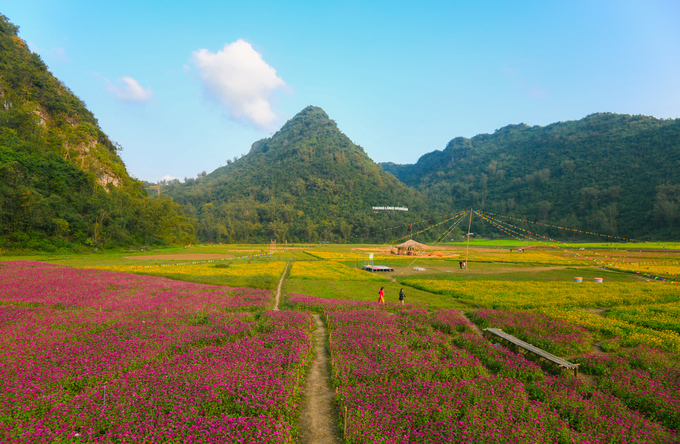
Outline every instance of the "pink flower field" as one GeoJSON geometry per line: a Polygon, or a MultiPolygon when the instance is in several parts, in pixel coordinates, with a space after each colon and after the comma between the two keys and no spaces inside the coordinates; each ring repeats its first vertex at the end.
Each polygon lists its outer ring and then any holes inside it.
{"type": "Polygon", "coordinates": [[[295,421],[305,370],[312,358],[309,314],[297,312],[275,312],[262,310],[272,302],[269,291],[225,288],[116,273],[74,269],[38,263],[20,262],[0,266],[0,374],[0,435],[7,442],[251,442],[283,443],[294,442],[295,421]]]}
{"type": "Polygon", "coordinates": [[[332,381],[337,390],[336,398],[342,422],[347,418],[346,443],[442,443],[446,442],[475,443],[663,443],[678,442],[677,433],[627,406],[625,402],[607,392],[592,389],[569,377],[545,376],[537,365],[470,332],[469,322],[454,310],[443,310],[429,317],[421,310],[407,310],[394,315],[376,310],[350,311],[327,311],[328,326],[331,331],[332,381]],[[431,325],[450,334],[435,331],[431,325]]]}
{"type": "MultiPolygon", "coordinates": [[[[307,372],[315,358],[312,335],[315,325],[312,312],[322,313],[328,330],[329,371],[336,409],[332,420],[343,443],[678,443],[680,374],[677,355],[650,348],[623,349],[615,354],[579,354],[583,378],[551,374],[534,361],[481,337],[467,317],[457,310],[440,310],[430,313],[415,306],[381,305],[371,302],[332,301],[300,294],[287,297],[288,310],[274,311],[271,291],[195,284],[152,277],[23,261],[0,263],[0,443],[92,442],[97,443],[299,443],[299,429],[307,372]]],[[[548,348],[575,352],[587,343],[588,335],[578,326],[525,312],[482,310],[470,315],[471,319],[525,332],[548,348]]]]}

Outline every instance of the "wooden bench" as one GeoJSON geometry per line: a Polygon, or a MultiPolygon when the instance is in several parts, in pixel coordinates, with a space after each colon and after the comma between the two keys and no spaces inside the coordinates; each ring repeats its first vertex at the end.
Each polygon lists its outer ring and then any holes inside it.
{"type": "Polygon", "coordinates": [[[560,368],[574,371],[574,376],[578,376],[578,370],[579,364],[575,364],[565,360],[548,352],[523,341],[496,328],[485,328],[483,331],[485,337],[493,336],[515,346],[517,352],[520,352],[520,349],[533,354],[539,357],[555,364],[560,368]]]}

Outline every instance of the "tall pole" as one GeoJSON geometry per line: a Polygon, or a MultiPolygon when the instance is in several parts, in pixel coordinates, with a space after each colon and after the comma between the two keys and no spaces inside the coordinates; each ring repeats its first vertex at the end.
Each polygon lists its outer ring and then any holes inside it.
{"type": "Polygon", "coordinates": [[[470,209],[470,214],[469,225],[468,230],[466,235],[467,239],[466,249],[466,253],[465,268],[467,269],[468,258],[469,246],[469,239],[471,226],[472,214],[472,209],[470,209]]]}

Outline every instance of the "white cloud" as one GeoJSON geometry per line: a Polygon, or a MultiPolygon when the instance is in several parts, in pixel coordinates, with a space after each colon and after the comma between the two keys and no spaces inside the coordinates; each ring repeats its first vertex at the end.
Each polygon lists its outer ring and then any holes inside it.
{"type": "Polygon", "coordinates": [[[207,97],[225,107],[233,119],[252,123],[261,128],[271,129],[273,124],[278,118],[272,109],[271,104],[273,93],[276,89],[287,86],[285,82],[277,75],[276,70],[264,61],[261,54],[254,50],[250,43],[240,39],[235,42],[225,45],[223,49],[215,53],[203,49],[193,52],[192,61],[197,68],[207,97]]]}
{"type": "Polygon", "coordinates": [[[169,175],[164,175],[159,181],[159,183],[170,183],[176,180],[179,180],[179,178],[169,175]]]}
{"type": "Polygon", "coordinates": [[[114,94],[115,97],[121,100],[128,101],[142,102],[151,100],[153,95],[150,88],[144,88],[133,78],[125,76],[120,78],[118,82],[123,84],[121,85],[115,85],[107,80],[107,90],[114,94]]]}

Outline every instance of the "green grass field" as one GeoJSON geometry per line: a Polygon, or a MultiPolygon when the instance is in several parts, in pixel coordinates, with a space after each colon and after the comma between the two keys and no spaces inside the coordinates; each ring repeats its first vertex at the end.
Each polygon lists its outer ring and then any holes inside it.
{"type": "MultiPolygon", "coordinates": [[[[385,286],[388,299],[397,295],[400,288],[405,287],[408,300],[431,308],[462,308],[470,305],[448,296],[405,286],[404,281],[410,279],[470,282],[475,280],[481,284],[488,281],[547,282],[572,282],[574,277],[579,276],[587,283],[597,277],[613,283],[642,282],[649,280],[640,275],[592,266],[572,266],[559,263],[566,254],[553,248],[540,250],[555,258],[555,264],[512,263],[517,254],[501,252],[527,243],[504,240],[471,240],[468,268],[461,271],[458,262],[466,252],[463,244],[451,244],[440,249],[448,258],[385,256],[385,246],[346,244],[322,245],[279,245],[275,254],[269,256],[270,244],[198,245],[189,248],[179,247],[154,248],[147,251],[120,251],[65,255],[44,254],[20,255],[1,255],[0,260],[35,260],[77,267],[90,267],[113,266],[122,271],[135,272],[135,268],[157,265],[198,262],[203,255],[221,255],[231,264],[246,264],[276,261],[294,262],[322,260],[312,254],[316,251],[365,255],[372,251],[383,251],[383,258],[372,262],[377,265],[386,265],[394,268],[395,272],[382,274],[391,280],[383,282],[359,282],[338,280],[288,279],[283,291],[333,299],[356,300],[374,300],[381,285],[385,286]],[[499,252],[505,261],[474,262],[474,257],[492,257],[499,252]],[[417,267],[424,270],[413,270],[417,267]]],[[[185,272],[174,274],[172,267],[162,268],[162,275],[174,279],[218,285],[241,286],[275,289],[279,279],[250,277],[192,275],[185,272]]],[[[603,255],[613,255],[622,252],[616,248],[642,244],[603,244],[586,244],[597,248],[609,246],[610,250],[600,250],[603,255]]],[[[659,254],[649,253],[660,261],[680,260],[680,254],[670,252],[661,254],[662,248],[659,254]]],[[[339,262],[350,267],[359,267],[369,261],[348,260],[339,262]]],[[[665,243],[667,250],[680,248],[678,243],[665,243]]],[[[643,244],[646,249],[664,246],[659,244],[643,244]]]]}
{"type": "MultiPolygon", "coordinates": [[[[608,318],[587,312],[604,304],[598,299],[590,301],[589,292],[571,295],[575,303],[561,308],[543,304],[541,310],[554,317],[577,323],[602,334],[616,330],[622,332],[614,339],[608,338],[606,346],[613,349],[637,341],[673,350],[680,349],[680,341],[675,330],[677,313],[652,302],[643,309],[632,309],[623,295],[646,283],[664,293],[675,294],[674,281],[663,283],[624,269],[603,269],[592,260],[574,256],[574,252],[609,261],[620,260],[647,266],[677,265],[680,261],[680,243],[633,244],[591,243],[581,245],[585,250],[568,247],[569,253],[545,244],[533,246],[527,243],[503,240],[472,240],[469,249],[463,244],[438,245],[435,251],[444,257],[426,256],[409,257],[390,255],[389,248],[383,245],[279,245],[275,254],[270,255],[270,244],[212,245],[197,245],[189,248],[177,247],[156,248],[145,251],[113,251],[63,255],[49,254],[0,254],[0,261],[32,260],[85,268],[109,267],[115,271],[157,275],[179,280],[234,287],[247,286],[275,290],[280,276],[256,271],[258,265],[265,265],[272,262],[316,263],[303,278],[286,278],[283,288],[283,300],[290,294],[301,294],[330,299],[365,301],[376,301],[379,288],[384,285],[387,302],[396,302],[400,288],[406,290],[406,302],[417,304],[430,311],[446,308],[473,311],[482,306],[528,307],[540,300],[553,297],[560,298],[569,290],[590,288],[594,278],[603,278],[606,285],[591,288],[598,290],[609,288],[620,289],[607,296],[605,306],[610,307],[612,317],[608,318]],[[393,267],[395,272],[380,274],[386,281],[368,281],[352,280],[355,272],[331,273],[323,270],[342,264],[354,269],[368,263],[368,254],[376,253],[374,264],[393,267]],[[244,275],[213,273],[210,258],[221,258],[214,264],[237,265],[244,275]],[[461,270],[458,262],[465,257],[466,249],[469,255],[468,268],[461,270]],[[330,252],[333,259],[321,259],[321,252],[330,252]],[[574,277],[582,277],[585,284],[573,284],[574,277]],[[516,253],[516,247],[527,246],[526,253],[516,253]],[[337,261],[344,254],[358,259],[337,261]],[[327,268],[318,262],[329,261],[327,268]],[[409,280],[419,288],[406,285],[409,280]]],[[[670,296],[657,302],[677,300],[670,296]]],[[[635,303],[646,303],[644,298],[635,303]]]]}
{"type": "Polygon", "coordinates": [[[458,300],[429,292],[412,288],[393,282],[332,281],[331,281],[290,280],[285,281],[284,292],[288,294],[302,294],[330,299],[365,301],[377,301],[379,288],[385,287],[385,298],[387,302],[398,302],[398,293],[402,287],[406,295],[406,302],[419,304],[428,309],[452,308],[467,309],[475,306],[458,300]]]}

